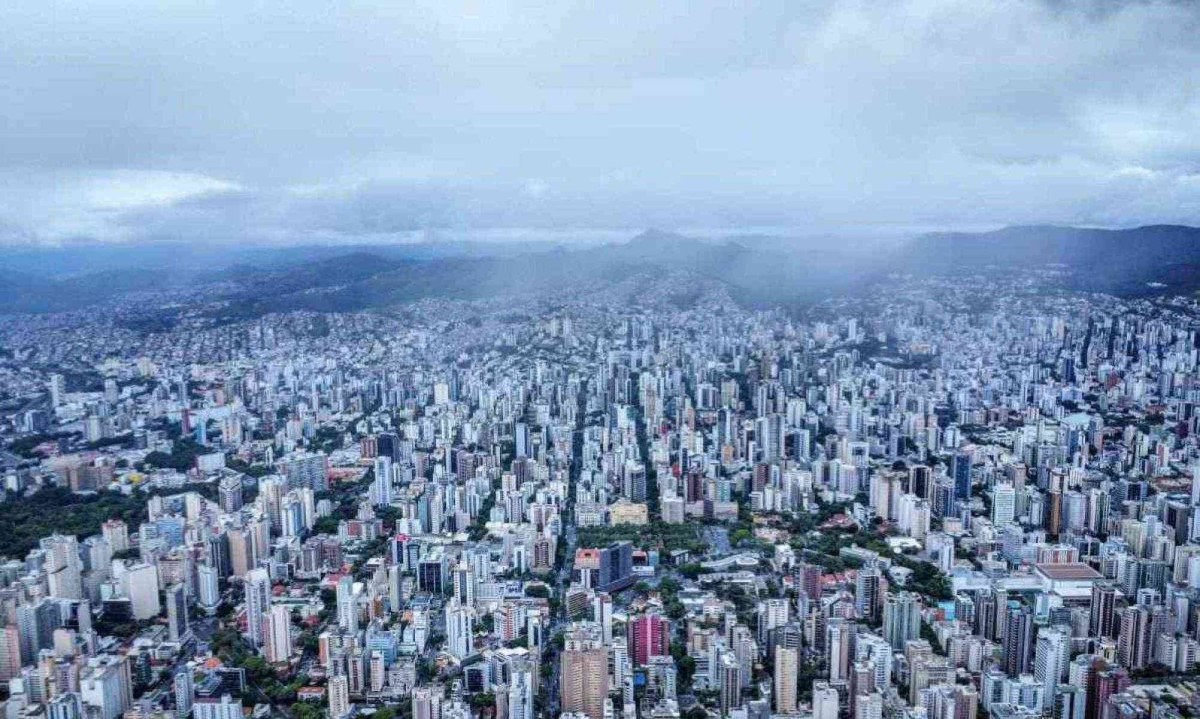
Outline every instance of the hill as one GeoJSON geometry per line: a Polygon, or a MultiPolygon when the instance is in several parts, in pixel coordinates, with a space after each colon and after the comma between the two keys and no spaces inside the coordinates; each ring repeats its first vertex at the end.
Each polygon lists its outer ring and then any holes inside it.
{"type": "Polygon", "coordinates": [[[937,233],[916,238],[898,251],[891,264],[893,269],[917,273],[940,274],[988,269],[1025,269],[1055,267],[1065,273],[1064,288],[1124,294],[1190,292],[1200,288],[1200,228],[1171,225],[1156,225],[1117,230],[1046,226],[1018,226],[985,233],[937,233]]]}

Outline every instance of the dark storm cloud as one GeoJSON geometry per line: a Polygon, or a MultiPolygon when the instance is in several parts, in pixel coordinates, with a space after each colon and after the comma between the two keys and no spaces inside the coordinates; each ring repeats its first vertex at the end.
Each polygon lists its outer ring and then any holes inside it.
{"type": "Polygon", "coordinates": [[[0,237],[11,242],[74,240],[329,241],[405,238],[432,228],[477,234],[509,227],[550,234],[586,228],[791,226],[812,229],[889,225],[958,226],[1013,222],[1200,223],[1200,11],[1193,3],[952,0],[727,3],[641,2],[520,4],[497,2],[338,3],[18,2],[0,5],[0,237]]]}

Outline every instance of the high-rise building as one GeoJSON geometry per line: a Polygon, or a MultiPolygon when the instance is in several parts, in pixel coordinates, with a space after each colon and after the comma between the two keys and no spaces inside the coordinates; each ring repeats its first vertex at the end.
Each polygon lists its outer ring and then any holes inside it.
{"type": "Polygon", "coordinates": [[[392,481],[392,461],[390,457],[380,456],[375,458],[373,469],[373,479],[371,493],[372,503],[376,506],[388,506],[393,502],[392,481]]]}
{"type": "Polygon", "coordinates": [[[1090,610],[1089,629],[1090,637],[1112,637],[1114,633],[1114,620],[1116,589],[1110,582],[1102,582],[1094,585],[1092,589],[1090,610]]]}
{"type": "Polygon", "coordinates": [[[629,650],[635,664],[640,667],[646,665],[652,656],[669,656],[670,625],[667,619],[657,614],[643,614],[631,620],[627,625],[627,634],[629,650]]]}
{"type": "Polygon", "coordinates": [[[338,624],[344,630],[352,632],[358,632],[358,594],[355,590],[353,579],[349,576],[344,576],[339,579],[336,590],[336,605],[338,624]]]}
{"type": "Polygon", "coordinates": [[[124,590],[131,603],[133,618],[139,621],[155,618],[160,613],[159,586],[158,571],[155,565],[144,563],[138,563],[126,568],[123,578],[124,590]]]}
{"type": "Polygon", "coordinates": [[[221,602],[221,596],[218,569],[213,566],[200,564],[197,568],[197,587],[199,604],[206,612],[215,613],[221,602]]]}
{"type": "Polygon", "coordinates": [[[797,707],[797,694],[799,650],[776,645],[774,656],[774,688],[775,708],[777,713],[788,713],[795,712],[797,707]]]}
{"type": "Polygon", "coordinates": [[[826,623],[825,632],[825,644],[829,665],[829,682],[845,682],[849,678],[851,650],[851,626],[844,618],[832,618],[826,623]]]}
{"type": "Polygon", "coordinates": [[[247,639],[251,645],[256,648],[262,647],[265,637],[263,621],[271,605],[272,589],[270,577],[267,571],[263,569],[255,569],[247,573],[244,585],[247,626],[247,639]]]}
{"type": "MultiPolygon", "coordinates": [[[[883,715],[883,700],[882,696],[879,692],[875,691],[868,694],[865,694],[855,697],[854,719],[882,719],[883,715]]],[[[955,719],[960,719],[960,715],[956,712],[955,719]]]]}
{"type": "Polygon", "coordinates": [[[305,487],[309,488],[316,492],[322,492],[328,490],[328,457],[322,453],[297,453],[289,456],[277,463],[277,470],[286,478],[288,488],[293,489],[305,487]]]}
{"type": "Polygon", "coordinates": [[[1016,507],[1016,492],[1013,486],[1009,484],[1000,484],[993,489],[992,512],[992,521],[997,527],[1014,522],[1016,507]]]}
{"type": "Polygon", "coordinates": [[[1008,604],[1002,641],[1002,660],[1005,673],[1014,678],[1029,672],[1033,645],[1033,617],[1028,607],[1013,600],[1008,604]]]}
{"type": "Polygon", "coordinates": [[[1043,629],[1038,632],[1036,644],[1033,670],[1035,679],[1042,685],[1043,710],[1047,711],[1052,708],[1056,690],[1067,668],[1070,640],[1063,632],[1051,629],[1043,629]]]}
{"type": "Polygon", "coordinates": [[[20,675],[22,665],[20,633],[15,625],[10,624],[0,628],[0,682],[6,682],[20,675]]]}
{"type": "Polygon", "coordinates": [[[241,699],[235,697],[228,693],[224,693],[219,696],[214,695],[196,696],[192,704],[193,719],[243,719],[241,699]]]}
{"type": "Polygon", "coordinates": [[[510,679],[507,694],[508,719],[533,719],[535,715],[534,708],[534,684],[533,671],[529,661],[517,661],[510,668],[510,679]]]}
{"type": "Polygon", "coordinates": [[[78,541],[75,536],[54,535],[40,540],[40,547],[45,553],[45,563],[44,568],[49,596],[67,599],[79,599],[83,598],[82,567],[78,541]]]}
{"type": "MultiPolygon", "coordinates": [[[[348,678],[344,675],[338,675],[330,678],[327,684],[329,716],[333,719],[340,719],[350,714],[349,683],[348,678]]],[[[413,694],[414,710],[414,719],[418,716],[415,710],[417,697],[415,690],[413,694]]]]}
{"type": "Polygon", "coordinates": [[[183,584],[177,583],[167,588],[165,595],[167,604],[168,636],[170,641],[181,641],[190,635],[190,627],[188,611],[188,601],[186,589],[183,584]]]}
{"type": "Polygon", "coordinates": [[[475,607],[476,579],[472,567],[465,562],[460,561],[452,571],[452,575],[454,596],[462,606],[475,607]]]}
{"type": "Polygon", "coordinates": [[[879,569],[874,563],[869,563],[858,570],[856,574],[855,595],[855,609],[861,619],[870,622],[878,621],[879,617],[881,593],[881,584],[883,580],[879,569]]]}
{"type": "Polygon", "coordinates": [[[1094,668],[1088,690],[1087,719],[1105,719],[1110,697],[1125,691],[1131,682],[1128,674],[1123,668],[1094,668]]]}
{"type": "Polygon", "coordinates": [[[952,472],[954,491],[954,499],[959,500],[969,500],[971,493],[971,465],[972,461],[971,454],[967,452],[959,452],[954,455],[952,463],[952,472]]]}
{"type": "Polygon", "coordinates": [[[270,606],[263,618],[264,628],[264,656],[268,662],[277,663],[288,661],[293,651],[291,632],[290,612],[287,607],[279,605],[270,606]]]}
{"type": "Polygon", "coordinates": [[[117,719],[132,706],[133,696],[132,680],[128,657],[107,654],[89,659],[86,666],[80,673],[80,695],[84,704],[93,710],[100,719],[117,719]]]}
{"type": "Polygon", "coordinates": [[[788,623],[789,619],[789,604],[787,598],[772,598],[758,603],[757,610],[757,639],[760,644],[767,644],[771,631],[788,623]]]}
{"type": "Polygon", "coordinates": [[[1124,608],[1120,616],[1120,630],[1117,643],[1117,652],[1118,660],[1123,667],[1133,670],[1139,670],[1149,666],[1154,656],[1154,641],[1165,627],[1165,619],[1160,606],[1137,605],[1124,608]]]}
{"type": "Polygon", "coordinates": [[[812,690],[813,698],[812,703],[813,709],[812,713],[813,719],[838,719],[839,711],[839,698],[837,690],[827,682],[814,682],[812,690]]]}
{"type": "Polygon", "coordinates": [[[1086,686],[1081,686],[1069,684],[1061,684],[1056,688],[1051,707],[1051,716],[1055,719],[1086,719],[1086,703],[1087,695],[1086,686]]]}
{"type": "Polygon", "coordinates": [[[613,604],[611,595],[604,593],[597,593],[593,601],[593,621],[600,625],[602,630],[603,641],[607,645],[611,644],[613,637],[613,604]]]}
{"type": "Polygon", "coordinates": [[[56,409],[65,403],[66,389],[66,385],[64,375],[57,373],[49,375],[48,388],[52,407],[56,409]]]}
{"type": "Polygon", "coordinates": [[[192,665],[188,665],[176,672],[173,681],[173,691],[176,707],[176,719],[186,719],[192,712],[195,688],[192,665]]]}
{"type": "Polygon", "coordinates": [[[242,477],[239,473],[231,476],[222,477],[218,484],[218,491],[219,505],[222,511],[228,513],[238,512],[243,506],[243,490],[242,477]]]}
{"type": "Polygon", "coordinates": [[[16,624],[19,636],[21,658],[24,663],[34,662],[40,650],[52,648],[54,630],[62,624],[60,611],[54,601],[43,599],[34,603],[19,605],[16,610],[16,624]]]}
{"type": "Polygon", "coordinates": [[[444,608],[446,641],[447,651],[460,660],[466,659],[474,653],[473,637],[474,632],[473,625],[474,610],[460,604],[456,598],[452,598],[444,608]]]}
{"type": "Polygon", "coordinates": [[[887,593],[884,601],[883,624],[883,634],[893,649],[902,650],[907,640],[919,638],[921,627],[921,601],[920,596],[912,592],[887,593]]]}
{"type": "Polygon", "coordinates": [[[743,672],[735,654],[731,652],[724,652],[719,655],[717,670],[719,697],[719,707],[722,716],[728,716],[733,709],[742,706],[742,680],[743,672]]]}
{"type": "Polygon", "coordinates": [[[604,719],[604,710],[608,695],[608,652],[602,641],[600,627],[592,623],[580,623],[574,625],[567,631],[563,650],[561,654],[560,692],[561,712],[581,712],[591,719],[604,719]]]}

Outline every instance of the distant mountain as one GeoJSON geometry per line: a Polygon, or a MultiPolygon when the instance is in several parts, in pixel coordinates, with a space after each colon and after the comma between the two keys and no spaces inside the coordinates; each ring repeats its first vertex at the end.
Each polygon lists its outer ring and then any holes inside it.
{"type": "Polygon", "coordinates": [[[1064,288],[1132,295],[1200,290],[1200,229],[1176,226],[1152,226],[1125,230],[1100,230],[1063,227],[1013,227],[986,233],[942,233],[920,236],[887,253],[842,239],[811,240],[747,236],[734,239],[706,240],[650,229],[625,242],[567,247],[545,243],[442,243],[274,248],[227,248],[149,247],[17,249],[0,250],[0,312],[41,312],[79,309],[144,291],[203,290],[188,305],[225,321],[296,310],[349,311],[391,306],[426,298],[474,299],[528,296],[601,287],[633,278],[648,284],[668,274],[692,278],[696,286],[718,283],[741,302],[754,307],[798,306],[869,286],[887,273],[948,274],[1054,268],[1050,282],[1064,288]]]}
{"type": "Polygon", "coordinates": [[[135,292],[156,291],[171,287],[171,273],[140,268],[128,268],[124,270],[106,270],[63,279],[47,279],[35,275],[0,269],[0,312],[56,312],[82,309],[110,299],[135,292]]]}
{"type": "Polygon", "coordinates": [[[1005,269],[1056,266],[1066,274],[1066,288],[1125,294],[1143,294],[1157,292],[1186,292],[1200,289],[1200,228],[1170,225],[1155,225],[1128,229],[1114,230],[1045,226],[1018,226],[985,233],[937,233],[916,238],[897,252],[888,269],[899,271],[942,274],[987,269],[1005,269]]]}

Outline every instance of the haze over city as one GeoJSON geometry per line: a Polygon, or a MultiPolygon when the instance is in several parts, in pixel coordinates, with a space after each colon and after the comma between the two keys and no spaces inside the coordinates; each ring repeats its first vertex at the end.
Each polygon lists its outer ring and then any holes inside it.
{"type": "Polygon", "coordinates": [[[1196,719],[1200,712],[1200,116],[1200,4],[1168,1],[946,0],[720,3],[291,2],[14,2],[0,3],[0,719],[1196,719]]]}

